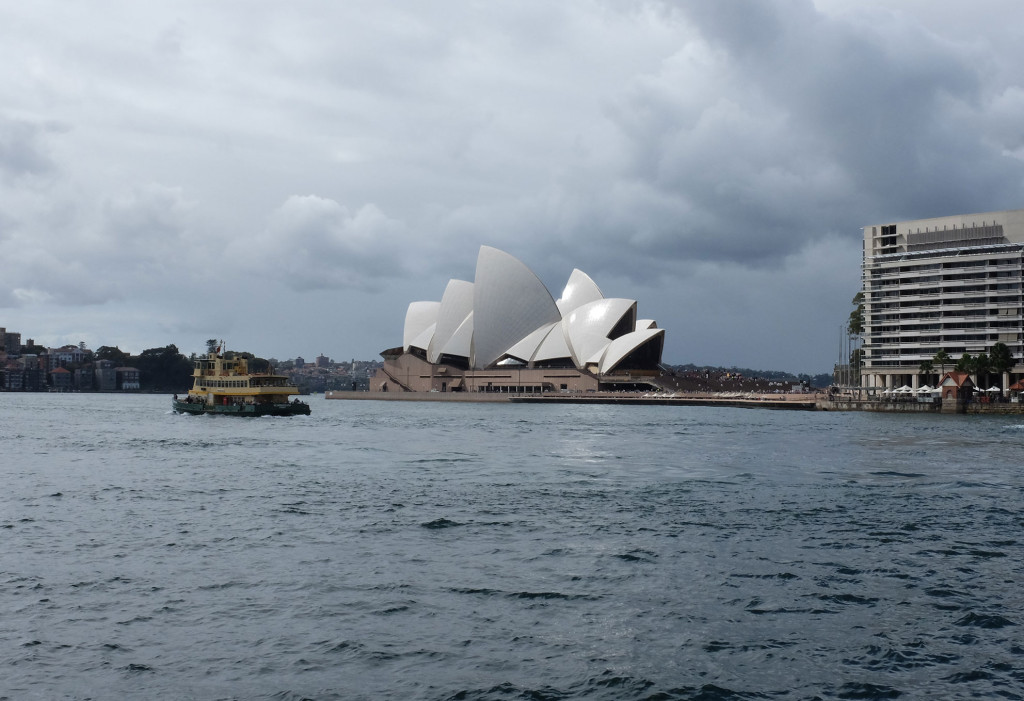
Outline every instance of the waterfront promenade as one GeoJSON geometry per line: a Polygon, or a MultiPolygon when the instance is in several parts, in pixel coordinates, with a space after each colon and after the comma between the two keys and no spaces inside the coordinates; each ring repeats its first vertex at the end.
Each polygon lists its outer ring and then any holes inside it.
{"type": "Polygon", "coordinates": [[[616,392],[520,394],[509,393],[328,391],[325,395],[325,399],[375,401],[564,404],[608,404],[662,406],[711,406],[762,409],[820,411],[863,411],[885,413],[940,413],[963,414],[1024,414],[1024,404],[1013,402],[988,402],[972,401],[967,403],[894,399],[858,399],[847,396],[829,397],[825,392],[809,393],[741,393],[735,392],[647,393],[616,392]]]}
{"type": "Polygon", "coordinates": [[[458,392],[367,392],[333,391],[325,394],[325,399],[354,400],[456,402],[501,402],[547,404],[622,404],[639,405],[726,406],[748,408],[799,410],[815,410],[817,398],[824,395],[807,394],[714,392],[702,393],[658,393],[610,392],[522,394],[508,393],[458,392]]]}

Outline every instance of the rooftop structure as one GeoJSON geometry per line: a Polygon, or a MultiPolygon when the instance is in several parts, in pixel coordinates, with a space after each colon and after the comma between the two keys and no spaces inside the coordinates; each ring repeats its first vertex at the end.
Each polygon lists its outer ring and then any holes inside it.
{"type": "MultiPolygon", "coordinates": [[[[993,344],[1001,342],[1009,348],[1015,362],[1011,373],[1024,373],[1024,298],[1021,293],[1024,270],[1024,210],[1012,210],[898,222],[864,227],[863,290],[864,296],[863,385],[890,388],[907,384],[917,389],[921,364],[944,350],[952,360],[947,370],[964,354],[991,354],[993,344]]],[[[1009,386],[1009,377],[1004,377],[1004,389],[1009,386]]]]}

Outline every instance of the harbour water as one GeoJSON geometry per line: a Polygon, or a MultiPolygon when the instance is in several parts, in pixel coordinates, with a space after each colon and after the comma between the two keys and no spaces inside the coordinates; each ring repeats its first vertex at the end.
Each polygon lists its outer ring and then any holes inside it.
{"type": "Polygon", "coordinates": [[[1024,419],[1019,417],[763,411],[734,408],[493,404],[423,404],[311,400],[312,417],[248,419],[173,415],[163,396],[0,394],[0,699],[827,699],[1024,697],[1024,589],[1022,581],[1024,419]]]}

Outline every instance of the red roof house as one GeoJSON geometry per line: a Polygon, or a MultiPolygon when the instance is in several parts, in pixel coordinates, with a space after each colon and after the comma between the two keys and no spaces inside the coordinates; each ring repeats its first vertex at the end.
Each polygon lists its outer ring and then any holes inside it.
{"type": "Polygon", "coordinates": [[[945,374],[938,385],[941,390],[941,395],[942,399],[952,398],[960,400],[964,400],[971,397],[975,386],[973,381],[968,373],[956,371],[950,371],[945,374]]]}

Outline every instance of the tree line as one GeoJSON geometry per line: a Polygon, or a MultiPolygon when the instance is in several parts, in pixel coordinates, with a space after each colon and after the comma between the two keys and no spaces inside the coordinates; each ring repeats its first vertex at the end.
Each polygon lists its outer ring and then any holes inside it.
{"type": "Polygon", "coordinates": [[[147,391],[170,392],[190,388],[193,368],[193,361],[181,353],[175,344],[162,347],[147,349],[136,355],[123,352],[118,347],[101,346],[93,354],[94,360],[109,360],[119,367],[130,366],[139,370],[140,390],[147,391]]]}
{"type": "MultiPolygon", "coordinates": [[[[123,352],[118,347],[101,346],[93,354],[94,360],[110,360],[117,366],[130,366],[139,370],[140,389],[144,391],[163,392],[179,392],[191,388],[195,354],[186,358],[173,343],[163,347],[147,349],[136,355],[123,352]]],[[[247,359],[250,372],[269,372],[271,368],[268,360],[260,358],[249,352],[233,351],[225,353],[226,357],[243,358],[247,359]]],[[[207,350],[213,352],[217,346],[216,341],[207,341],[207,350]]]]}
{"type": "Polygon", "coordinates": [[[977,376],[984,384],[990,374],[1000,375],[1010,371],[1014,364],[1012,354],[1008,346],[1001,342],[996,342],[991,348],[989,354],[982,352],[975,356],[965,352],[960,358],[954,361],[945,350],[938,351],[932,359],[922,361],[919,368],[919,374],[923,376],[931,375],[938,369],[940,378],[945,374],[947,366],[953,370],[977,376]]]}

